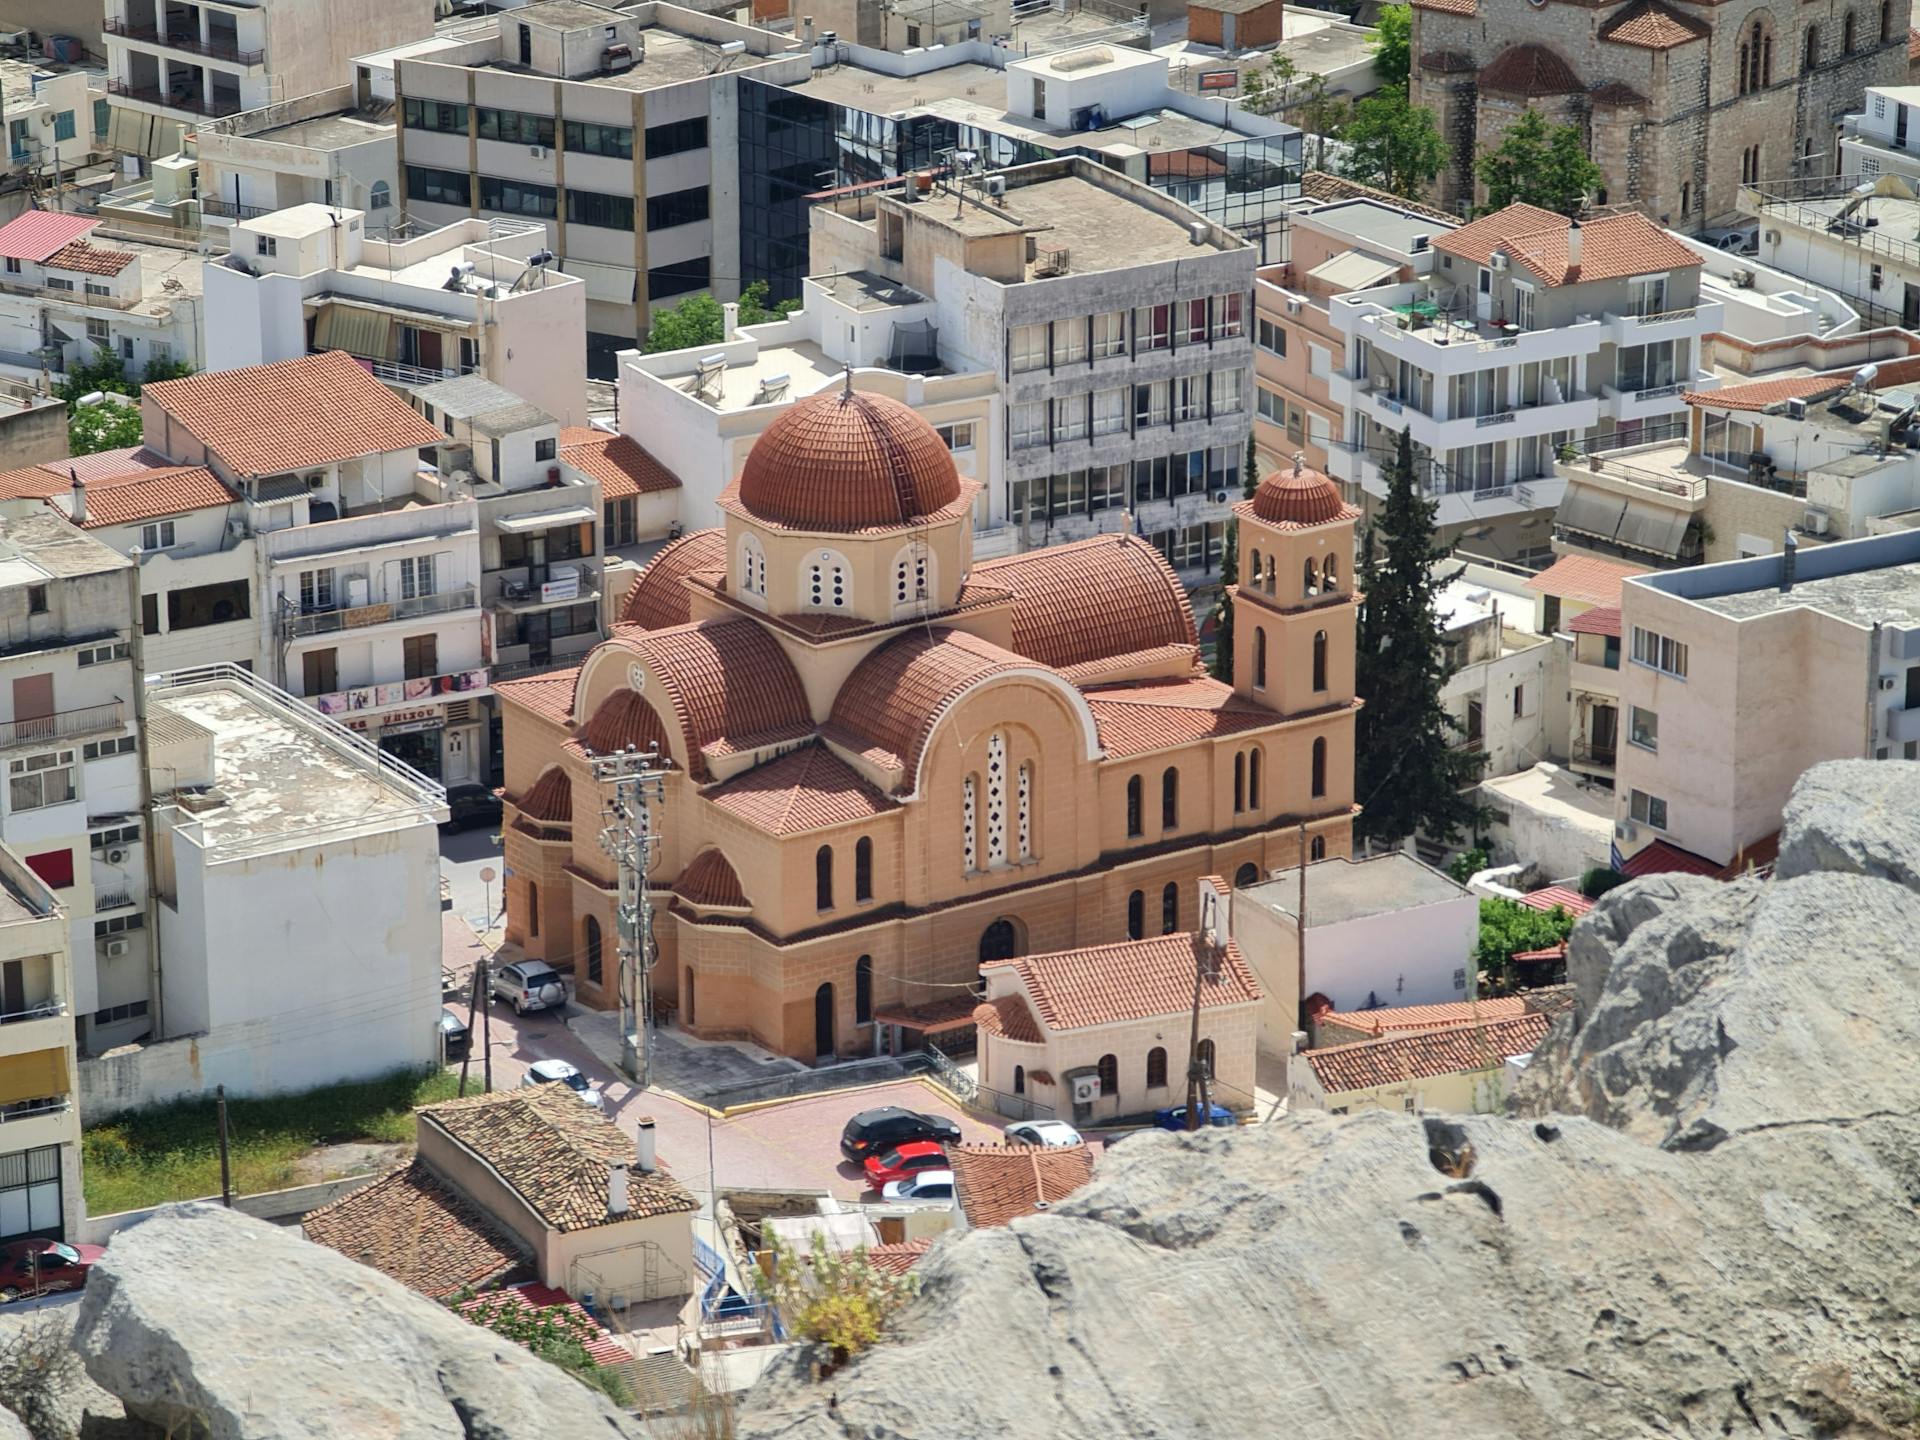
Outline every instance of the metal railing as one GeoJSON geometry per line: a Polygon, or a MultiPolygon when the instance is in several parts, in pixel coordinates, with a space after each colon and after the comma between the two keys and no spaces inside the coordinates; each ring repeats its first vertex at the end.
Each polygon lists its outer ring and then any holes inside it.
{"type": "Polygon", "coordinates": [[[47,740],[67,738],[121,727],[123,702],[117,700],[55,713],[46,716],[0,722],[0,748],[47,740]]]}
{"type": "Polygon", "coordinates": [[[73,1100],[68,1096],[59,1096],[25,1100],[0,1107],[0,1123],[38,1118],[70,1111],[73,1107],[73,1100]]]}
{"type": "Polygon", "coordinates": [[[470,584],[430,595],[357,606],[311,611],[294,616],[288,621],[289,633],[297,637],[336,633],[340,631],[474,608],[477,604],[477,589],[470,584]]]}
{"type": "Polygon", "coordinates": [[[925,1049],[933,1064],[936,1079],[963,1103],[972,1103],[975,1099],[979,1088],[976,1079],[961,1068],[929,1039],[925,1044],[925,1049]]]}
{"type": "Polygon", "coordinates": [[[57,1018],[68,1013],[69,1005],[65,999],[50,998],[31,1005],[24,1010],[0,1014],[0,1026],[43,1019],[57,1018]]]}
{"type": "Polygon", "coordinates": [[[1643,326],[1695,318],[1698,312],[1696,305],[1661,311],[1645,312],[1635,311],[1632,317],[1636,326],[1643,326]]]}
{"type": "Polygon", "coordinates": [[[369,362],[374,376],[385,383],[404,386],[427,385],[473,373],[476,367],[459,365],[439,368],[428,368],[380,359],[374,359],[369,362]]]}
{"type": "Polygon", "coordinates": [[[1616,765],[1617,753],[1617,745],[1596,745],[1583,738],[1574,744],[1572,758],[1577,761],[1611,768],[1616,765]]]}
{"type": "Polygon", "coordinates": [[[155,26],[136,26],[124,20],[109,19],[103,23],[103,32],[119,37],[158,45],[213,59],[249,66],[264,64],[264,50],[244,50],[212,41],[202,41],[197,36],[162,32],[155,26]]]}
{"type": "Polygon", "coordinates": [[[202,215],[234,219],[244,221],[274,212],[273,207],[268,207],[238,204],[209,196],[201,196],[200,201],[202,215]]]}
{"type": "Polygon", "coordinates": [[[208,100],[192,95],[175,95],[163,92],[156,86],[136,86],[124,81],[110,79],[107,84],[108,93],[159,107],[212,117],[219,117],[240,113],[244,106],[239,100],[208,100]]]}

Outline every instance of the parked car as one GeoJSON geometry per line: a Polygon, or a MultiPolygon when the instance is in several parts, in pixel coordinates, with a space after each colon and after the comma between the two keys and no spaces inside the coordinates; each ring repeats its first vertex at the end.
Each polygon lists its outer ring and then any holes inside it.
{"type": "Polygon", "coordinates": [[[463,784],[450,787],[447,792],[449,817],[441,826],[442,831],[451,833],[482,825],[499,826],[503,817],[503,806],[500,797],[489,787],[477,784],[463,784]]]}
{"type": "Polygon", "coordinates": [[[880,1192],[887,1201],[951,1201],[954,1194],[954,1173],[948,1169],[922,1171],[914,1177],[888,1182],[880,1192]]]}
{"type": "MultiPolygon", "coordinates": [[[[1155,1127],[1180,1132],[1186,1129],[1187,1107],[1183,1105],[1178,1107],[1163,1108],[1155,1111],[1155,1127]]],[[[1230,1128],[1238,1125],[1238,1120],[1233,1111],[1214,1103],[1209,1108],[1205,1123],[1213,1127],[1230,1128]]]]}
{"type": "Polygon", "coordinates": [[[1746,225],[1709,229],[1701,232],[1700,240],[1728,253],[1744,256],[1753,256],[1758,254],[1758,221],[1746,225]]]}
{"type": "Polygon", "coordinates": [[[958,1125],[949,1119],[895,1107],[883,1107],[858,1113],[846,1123],[840,1144],[843,1156],[856,1164],[863,1164],[868,1155],[909,1142],[926,1140],[946,1144],[957,1143],[962,1139],[958,1125]]]}
{"type": "Polygon", "coordinates": [[[32,1239],[12,1242],[0,1247],[0,1302],[11,1301],[26,1295],[82,1288],[91,1267],[105,1255],[104,1247],[93,1245],[71,1245],[48,1239],[32,1239]]]}
{"type": "Polygon", "coordinates": [[[932,1141],[912,1141],[866,1156],[864,1167],[870,1184],[876,1191],[892,1181],[910,1178],[923,1171],[949,1168],[944,1146],[932,1141]]]}
{"type": "Polygon", "coordinates": [[[583,1102],[596,1109],[602,1109],[604,1105],[602,1093],[575,1067],[569,1063],[559,1059],[544,1059],[533,1062],[520,1083],[525,1087],[547,1084],[561,1084],[574,1091],[583,1102]]]}
{"type": "Polygon", "coordinates": [[[565,1002],[565,987],[561,975],[544,961],[526,960],[507,964],[492,973],[488,989],[492,998],[508,1000],[517,1014],[557,1007],[565,1002]]]}
{"type": "Polygon", "coordinates": [[[1022,1121],[1006,1128],[1003,1138],[1005,1144],[1047,1147],[1052,1148],[1073,1146],[1083,1143],[1082,1136],[1073,1126],[1058,1120],[1022,1121]]]}
{"type": "Polygon", "coordinates": [[[449,1008],[443,1007],[439,1021],[439,1030],[441,1035],[444,1059],[449,1061],[460,1059],[468,1053],[471,1038],[468,1023],[449,1008]]]}

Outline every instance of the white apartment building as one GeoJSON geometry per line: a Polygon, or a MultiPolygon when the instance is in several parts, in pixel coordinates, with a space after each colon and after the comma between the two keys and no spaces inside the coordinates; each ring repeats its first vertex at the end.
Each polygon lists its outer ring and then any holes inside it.
{"type": "Polygon", "coordinates": [[[1630,873],[1729,866],[1779,830],[1786,796],[1806,768],[1825,759],[1920,759],[1920,531],[1906,531],[1817,547],[1788,546],[1779,554],[1631,577],[1622,588],[1624,666],[1619,677],[1627,733],[1618,767],[1615,850],[1630,873]]]}
{"type": "Polygon", "coordinates": [[[81,1184],[73,986],[67,918],[54,893],[9,847],[0,844],[0,1245],[27,1238],[65,1239],[76,1234],[85,1213],[81,1184]]]}
{"type": "Polygon", "coordinates": [[[138,739],[139,680],[134,659],[134,572],[130,562],[39,504],[0,520],[0,623],[6,642],[0,661],[0,743],[9,779],[0,835],[59,899],[70,926],[71,988],[65,992],[81,1047],[93,1052],[138,1036],[147,1030],[150,969],[142,778],[138,739]]]}
{"type": "MultiPolygon", "coordinates": [[[[1872,323],[1911,329],[1920,324],[1920,213],[1911,180],[1898,173],[1865,174],[1857,170],[1834,176],[1768,180],[1740,188],[1739,203],[1742,213],[1755,216],[1759,226],[1759,260],[1843,296],[1872,323]]],[[[1899,104],[1896,115],[1904,118],[1910,106],[1899,104]]]]}
{"type": "Polygon", "coordinates": [[[1845,116],[1840,127],[1838,174],[1866,182],[1876,182],[1883,176],[1896,176],[1912,185],[1920,182],[1920,86],[1867,86],[1861,112],[1845,116]]]}
{"type": "Polygon", "coordinates": [[[1331,298],[1328,313],[1347,345],[1329,382],[1329,395],[1347,416],[1346,455],[1334,465],[1370,491],[1381,488],[1378,467],[1403,430],[1410,431],[1419,475],[1440,499],[1442,525],[1477,515],[1493,499],[1527,510],[1556,506],[1565,485],[1554,464],[1559,453],[1590,437],[1659,433],[1685,414],[1684,392],[1709,390],[1720,382],[1705,366],[1703,343],[1722,323],[1722,306],[1700,297],[1700,258],[1677,239],[1636,213],[1581,223],[1519,203],[1430,240],[1431,260],[1418,279],[1351,291],[1331,298]]]}
{"type": "Polygon", "coordinates": [[[198,368],[204,363],[201,341],[202,303],[199,256],[183,250],[125,241],[104,249],[86,238],[101,223],[97,217],[32,209],[0,227],[0,373],[27,379],[60,374],[105,350],[117,358],[128,374],[137,377],[152,363],[183,362],[198,368]]]}
{"type": "Polygon", "coordinates": [[[1441,692],[1441,702],[1454,722],[1453,743],[1483,755],[1482,780],[1510,774],[1564,754],[1567,656],[1554,642],[1551,628],[1541,628],[1538,600],[1524,572],[1454,559],[1436,564],[1436,577],[1445,581],[1435,600],[1449,672],[1441,692]]]}
{"type": "Polygon", "coordinates": [[[146,689],[157,927],[165,960],[154,987],[154,1031],[145,1042],[81,1064],[81,1106],[91,1115],[210,1091],[219,1083],[238,1096],[294,1090],[432,1064],[438,1059],[441,961],[437,822],[446,816],[444,791],[364,739],[235,666],[149,675],[146,689]]]}
{"type": "Polygon", "coordinates": [[[954,371],[998,374],[1004,487],[987,497],[987,530],[1011,526],[1013,551],[1078,540],[1131,523],[1195,584],[1216,572],[1232,502],[1239,500],[1251,418],[1253,244],[1152,189],[1079,157],[1038,162],[923,195],[911,180],[899,193],[870,188],[822,203],[813,213],[813,274],[858,273],[905,287],[895,295],[871,286],[860,322],[913,352],[937,354],[954,371]]]}
{"type": "Polygon", "coordinates": [[[542,249],[541,228],[529,222],[461,219],[404,239],[371,237],[372,215],[357,210],[308,202],[231,225],[231,254],[205,262],[204,283],[208,294],[207,369],[226,370],[273,363],[327,350],[343,350],[365,363],[375,376],[403,392],[451,378],[478,374],[572,426],[586,421],[586,283],[532,261],[542,249]]]}
{"type": "Polygon", "coordinates": [[[435,9],[433,0],[329,0],[323,5],[296,0],[107,0],[104,33],[113,105],[128,118],[115,117],[114,147],[145,155],[168,155],[175,149],[150,148],[153,120],[191,128],[201,119],[231,115],[345,84],[352,74],[352,57],[431,35],[435,9]]]}
{"type": "Polygon", "coordinates": [[[50,186],[72,178],[72,172],[104,151],[108,103],[104,76],[97,71],[0,59],[0,121],[4,121],[6,141],[2,173],[21,176],[32,185],[50,186]]]}
{"type": "Polygon", "coordinates": [[[398,217],[395,125],[390,103],[361,97],[355,84],[342,84],[314,93],[196,126],[193,154],[198,164],[196,191],[199,216],[208,230],[221,236],[232,223],[310,202],[365,211],[369,228],[379,234],[398,217]]]}

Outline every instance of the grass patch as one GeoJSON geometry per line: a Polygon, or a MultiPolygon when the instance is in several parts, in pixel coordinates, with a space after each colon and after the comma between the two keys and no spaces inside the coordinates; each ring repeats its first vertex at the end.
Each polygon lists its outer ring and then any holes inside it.
{"type": "MultiPolygon", "coordinates": [[[[298,1183],[296,1166],[315,1146],[338,1143],[410,1143],[414,1138],[413,1107],[453,1097],[458,1091],[458,1073],[438,1069],[428,1072],[403,1070],[375,1079],[329,1086],[304,1093],[228,1101],[232,1183],[235,1195],[280,1189],[298,1183]]],[[[127,1111],[83,1131],[84,1194],[89,1214],[102,1215],[220,1193],[217,1108],[211,1097],[127,1111]]]]}

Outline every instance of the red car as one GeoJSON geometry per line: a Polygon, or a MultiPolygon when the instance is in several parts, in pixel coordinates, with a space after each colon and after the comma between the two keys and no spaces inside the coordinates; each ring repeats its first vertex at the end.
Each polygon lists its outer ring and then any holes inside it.
{"type": "Polygon", "coordinates": [[[949,1163],[942,1145],[931,1141],[914,1141],[901,1144],[867,1157],[864,1164],[869,1184],[877,1191],[887,1183],[914,1178],[917,1173],[928,1170],[948,1168],[949,1163]]]}
{"type": "Polygon", "coordinates": [[[12,1242],[0,1247],[0,1301],[8,1301],[27,1295],[77,1289],[84,1286],[89,1269],[105,1255],[104,1247],[93,1245],[71,1245],[46,1238],[12,1242]]]}

